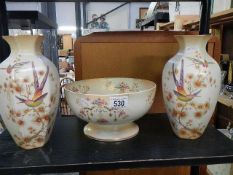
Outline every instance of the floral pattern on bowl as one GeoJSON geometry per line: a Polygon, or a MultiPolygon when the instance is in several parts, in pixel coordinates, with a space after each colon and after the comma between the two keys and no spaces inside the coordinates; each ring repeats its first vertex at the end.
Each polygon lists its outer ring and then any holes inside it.
{"type": "Polygon", "coordinates": [[[84,128],[89,128],[84,130],[85,134],[89,136],[98,140],[110,141],[114,141],[123,140],[131,137],[138,132],[138,126],[131,123],[144,115],[145,115],[150,108],[153,102],[155,94],[156,88],[156,84],[150,81],[130,78],[101,78],[97,79],[83,80],[76,82],[72,83],[65,87],[65,93],[67,101],[71,108],[74,113],[80,118],[90,123],[84,128]],[[86,92],[80,93],[80,90],[76,91],[76,89],[72,91],[73,87],[88,87],[86,92]],[[130,132],[126,132],[127,128],[130,132]],[[90,130],[92,131],[90,134],[90,130]]]}
{"type": "Polygon", "coordinates": [[[88,93],[88,92],[90,89],[90,87],[85,85],[78,85],[74,86],[67,84],[66,87],[66,89],[72,91],[72,92],[81,93],[88,93]]]}
{"type": "Polygon", "coordinates": [[[118,121],[119,120],[124,119],[128,117],[127,112],[126,113],[125,109],[119,109],[115,107],[109,107],[109,105],[105,98],[99,98],[91,100],[90,98],[85,98],[87,99],[82,99],[82,103],[77,100],[77,104],[83,106],[80,110],[80,117],[86,121],[95,121],[96,123],[103,124],[113,123],[118,121]],[[87,101],[91,104],[89,108],[85,105],[83,105],[83,101],[85,100],[87,101]],[[96,112],[98,112],[98,116],[96,117],[92,114],[96,112]]]}

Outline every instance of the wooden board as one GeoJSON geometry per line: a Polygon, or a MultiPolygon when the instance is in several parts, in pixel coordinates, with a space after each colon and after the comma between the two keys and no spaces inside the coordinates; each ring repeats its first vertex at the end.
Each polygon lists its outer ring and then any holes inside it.
{"type": "Polygon", "coordinates": [[[190,167],[186,166],[181,166],[179,167],[172,167],[154,168],[150,168],[132,169],[117,170],[107,171],[90,171],[85,173],[81,173],[81,175],[189,175],[190,173],[190,167]]]}
{"type": "MultiPolygon", "coordinates": [[[[216,13],[212,15],[211,14],[210,23],[211,28],[215,28],[223,24],[226,24],[233,23],[233,8],[231,8],[231,9],[216,13]]],[[[184,28],[188,30],[193,29],[198,29],[200,21],[198,20],[195,21],[186,23],[185,25],[184,23],[184,28]]]]}

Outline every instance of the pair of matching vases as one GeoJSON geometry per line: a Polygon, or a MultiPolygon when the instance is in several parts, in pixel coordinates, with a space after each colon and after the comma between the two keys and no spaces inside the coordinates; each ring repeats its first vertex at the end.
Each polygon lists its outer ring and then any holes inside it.
{"type": "MultiPolygon", "coordinates": [[[[59,78],[57,68],[46,58],[41,53],[41,44],[44,37],[38,36],[17,36],[15,37],[4,37],[10,46],[11,50],[10,56],[6,60],[0,64],[0,97],[1,101],[0,106],[0,113],[6,127],[17,145],[25,149],[29,149],[41,147],[47,142],[51,134],[55,120],[60,97],[59,78]]],[[[179,43],[180,49],[176,55],[167,62],[164,68],[162,78],[163,96],[168,116],[173,130],[178,137],[188,139],[195,139],[201,136],[206,128],[215,109],[220,88],[220,69],[216,61],[207,54],[206,49],[206,44],[210,36],[185,35],[175,36],[179,43]]]]}

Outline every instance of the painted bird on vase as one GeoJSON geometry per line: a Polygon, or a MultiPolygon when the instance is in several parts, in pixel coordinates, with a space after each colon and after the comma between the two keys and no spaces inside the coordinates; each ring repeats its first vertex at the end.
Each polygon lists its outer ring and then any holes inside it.
{"type": "Polygon", "coordinates": [[[186,57],[189,59],[192,61],[193,61],[194,65],[200,65],[205,68],[208,68],[208,65],[211,64],[215,64],[212,62],[208,62],[207,60],[203,60],[191,57],[186,57]]]}
{"type": "Polygon", "coordinates": [[[0,68],[2,70],[7,70],[5,71],[9,74],[12,74],[10,73],[14,70],[12,69],[17,69],[26,64],[30,62],[19,62],[21,63],[16,63],[12,65],[10,63],[8,67],[4,68],[0,68]]]}
{"type": "Polygon", "coordinates": [[[200,90],[194,93],[187,93],[184,88],[184,60],[182,59],[181,65],[180,80],[178,81],[176,77],[175,72],[174,64],[173,62],[172,68],[173,78],[176,86],[176,90],[174,90],[174,93],[180,101],[184,102],[188,102],[192,100],[195,97],[202,91],[200,90]]]}
{"type": "Polygon", "coordinates": [[[40,85],[39,83],[38,76],[36,71],[35,68],[33,61],[32,63],[33,75],[34,81],[34,85],[35,91],[33,97],[30,99],[24,99],[16,96],[16,98],[20,100],[20,102],[25,104],[26,105],[30,107],[36,107],[40,105],[43,101],[44,99],[47,95],[47,93],[44,93],[43,95],[43,89],[47,80],[49,72],[49,68],[47,65],[47,69],[42,81],[40,85]]]}

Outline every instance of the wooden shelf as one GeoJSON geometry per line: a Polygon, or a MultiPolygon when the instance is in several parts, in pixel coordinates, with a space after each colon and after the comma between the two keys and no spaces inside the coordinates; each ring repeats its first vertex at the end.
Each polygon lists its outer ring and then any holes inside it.
{"type": "Polygon", "coordinates": [[[167,23],[161,24],[160,23],[159,29],[162,30],[173,30],[174,28],[174,21],[172,21],[167,23]]]}
{"type": "Polygon", "coordinates": [[[228,107],[229,107],[233,108],[233,99],[230,99],[228,96],[224,95],[220,95],[218,99],[218,102],[228,107]]]}
{"type": "MultiPolygon", "coordinates": [[[[211,15],[210,22],[211,29],[212,28],[217,28],[219,25],[224,24],[232,24],[233,27],[233,8],[232,8],[228,10],[227,10],[211,15]]],[[[199,27],[200,20],[196,20],[195,21],[186,23],[183,24],[184,29],[187,30],[197,30],[199,27]]],[[[171,22],[163,24],[160,25],[160,30],[173,30],[174,28],[174,21],[171,22]]]]}
{"type": "MultiPolygon", "coordinates": [[[[210,24],[211,28],[215,28],[222,24],[233,24],[233,8],[232,8],[228,10],[227,10],[211,15],[210,22],[210,24]]],[[[199,26],[199,20],[189,23],[184,24],[184,28],[187,29],[197,29],[199,26]]]]}

